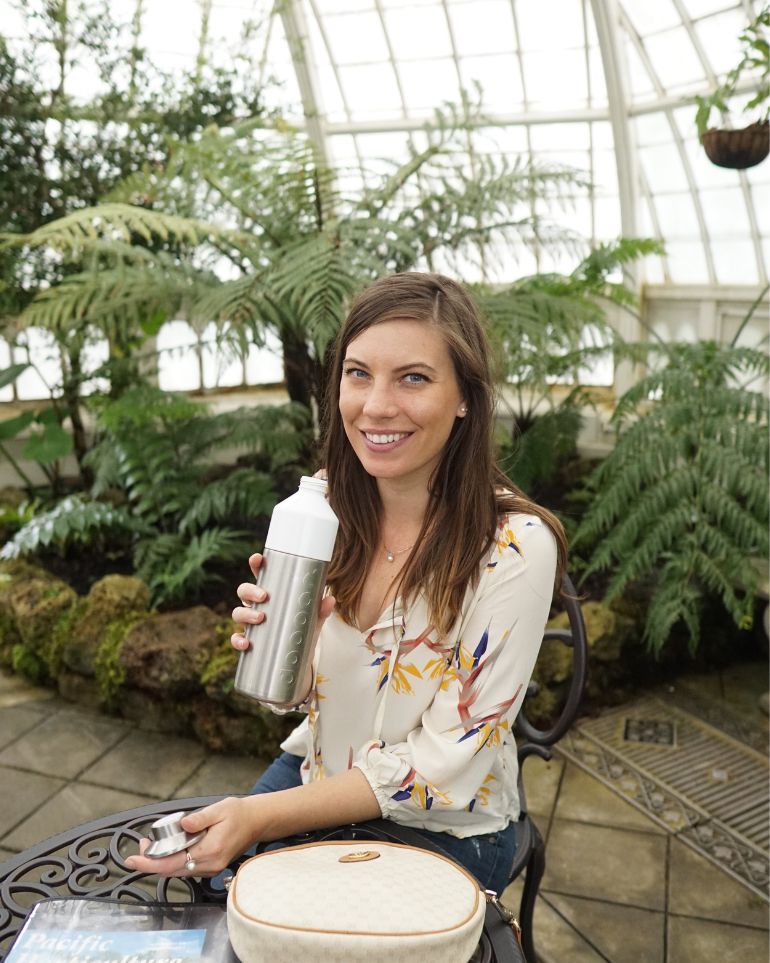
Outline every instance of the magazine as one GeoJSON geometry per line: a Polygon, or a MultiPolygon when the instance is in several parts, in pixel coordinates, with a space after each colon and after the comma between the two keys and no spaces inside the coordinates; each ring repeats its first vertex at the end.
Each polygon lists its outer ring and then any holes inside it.
{"type": "Polygon", "coordinates": [[[217,905],[131,902],[101,899],[54,898],[42,900],[34,906],[6,957],[6,963],[107,963],[239,963],[229,943],[225,909],[217,905]]]}

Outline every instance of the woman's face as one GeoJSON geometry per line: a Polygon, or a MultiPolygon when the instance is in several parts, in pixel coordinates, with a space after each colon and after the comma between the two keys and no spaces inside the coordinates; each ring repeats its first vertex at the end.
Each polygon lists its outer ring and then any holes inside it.
{"type": "Polygon", "coordinates": [[[339,408],[347,436],[364,469],[377,479],[397,479],[427,486],[431,474],[438,463],[456,418],[464,416],[465,410],[450,354],[440,330],[430,323],[411,320],[392,320],[373,325],[349,343],[345,356],[340,387],[339,408]]]}

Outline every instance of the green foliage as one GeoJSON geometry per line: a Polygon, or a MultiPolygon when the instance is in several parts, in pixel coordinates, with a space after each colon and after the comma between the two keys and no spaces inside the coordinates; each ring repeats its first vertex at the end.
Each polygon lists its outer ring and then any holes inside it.
{"type": "MultiPolygon", "coordinates": [[[[23,432],[28,432],[28,437],[21,450],[22,457],[37,463],[54,487],[58,477],[58,461],[73,451],[73,438],[62,426],[63,415],[57,405],[44,405],[33,409],[27,410],[18,415],[0,421],[0,451],[10,463],[22,481],[30,490],[34,487],[30,479],[4,443],[19,436],[23,432]]],[[[0,372],[0,387],[13,383],[31,364],[12,364],[0,372]]]]}
{"type": "Polygon", "coordinates": [[[533,421],[527,431],[502,446],[499,455],[504,470],[524,492],[533,492],[538,485],[552,478],[562,463],[576,451],[577,439],[582,423],[582,417],[576,404],[564,404],[545,412],[533,421]]]}
{"type": "Polygon", "coordinates": [[[154,605],[179,600],[194,593],[205,583],[217,579],[216,566],[248,556],[254,549],[255,532],[263,526],[278,498],[273,477],[284,469],[295,477],[302,468],[296,464],[305,449],[310,428],[307,412],[295,405],[241,409],[212,414],[205,406],[182,396],[146,386],[134,389],[115,401],[101,403],[98,425],[99,437],[87,460],[95,475],[90,499],[76,495],[66,497],[53,508],[34,517],[0,550],[0,558],[15,558],[54,548],[62,554],[75,543],[95,545],[109,538],[130,542],[136,573],[151,587],[154,605]],[[234,468],[225,462],[239,451],[246,463],[234,468]]]}
{"type": "Polygon", "coordinates": [[[770,115],[770,42],[764,31],[770,30],[770,5],[765,5],[758,14],[746,27],[739,37],[742,48],[741,57],[736,65],[727,75],[724,81],[708,96],[696,96],[697,108],[695,122],[699,137],[708,129],[710,115],[715,108],[723,115],[729,114],[729,100],[735,93],[738,82],[745,71],[758,71],[759,74],[754,92],[744,105],[743,110],[748,111],[767,103],[761,114],[760,120],[767,120],[770,115]]]}
{"type": "Polygon", "coordinates": [[[578,385],[585,380],[585,367],[591,360],[613,355],[617,359],[630,352],[607,321],[602,301],[609,301],[630,308],[634,303],[634,294],[622,281],[612,279],[635,259],[662,250],[655,240],[622,238],[615,242],[598,246],[569,275],[541,274],[525,277],[506,287],[479,287],[474,291],[482,311],[489,321],[492,337],[497,346],[498,375],[504,387],[501,400],[512,416],[514,428],[511,438],[501,446],[501,456],[512,478],[525,490],[533,494],[539,484],[548,481],[575,450],[581,423],[581,408],[590,403],[590,393],[579,387],[555,393],[554,386],[560,383],[578,385]]]}
{"type": "Polygon", "coordinates": [[[575,244],[574,239],[533,213],[533,197],[555,204],[586,187],[574,170],[534,167],[496,155],[475,158],[472,172],[466,169],[467,130],[479,117],[470,101],[456,107],[443,109],[410,146],[407,161],[383,175],[369,174],[364,188],[349,194],[337,187],[337,173],[324,165],[308,138],[279,124],[268,129],[258,122],[245,122],[228,131],[209,129],[193,142],[178,145],[164,166],[135,174],[113,191],[109,203],[75,213],[15,239],[26,251],[52,247],[87,267],[41,294],[25,313],[25,323],[95,325],[108,332],[127,317],[164,318],[182,310],[192,324],[218,323],[221,341],[237,353],[275,332],[282,342],[289,397],[319,411],[324,393],[324,354],[339,325],[352,294],[382,273],[412,269],[422,260],[482,257],[491,240],[536,240],[542,245],[575,244]],[[224,259],[230,262],[229,281],[217,277],[224,259]]]}
{"type": "Polygon", "coordinates": [[[78,598],[71,607],[66,610],[57,621],[52,630],[49,639],[42,649],[48,675],[52,679],[56,679],[60,673],[62,662],[62,655],[67,644],[71,640],[74,626],[79,622],[87,608],[86,599],[78,598]]]}
{"type": "Polygon", "coordinates": [[[11,666],[14,672],[24,676],[35,684],[45,681],[47,674],[45,665],[41,658],[24,643],[19,643],[13,646],[11,666]]]}
{"type": "MultiPolygon", "coordinates": [[[[27,325],[45,326],[52,334],[63,371],[61,383],[48,386],[59,425],[46,424],[30,442],[29,458],[41,460],[49,482],[56,485],[55,462],[68,442],[81,466],[89,445],[81,411],[86,382],[105,378],[113,396],[137,382],[143,372],[139,352],[169,314],[153,306],[157,299],[137,291],[124,295],[120,266],[129,247],[133,264],[139,264],[141,250],[153,250],[158,259],[145,290],[164,289],[164,304],[182,311],[192,296],[184,254],[200,241],[199,227],[181,217],[174,221],[172,238],[143,195],[135,197],[131,210],[111,209],[109,226],[80,212],[92,208],[119,183],[141,171],[162,168],[179,144],[200,137],[203,129],[264,114],[254,54],[256,23],[248,22],[240,39],[229,37],[226,52],[207,41],[205,17],[201,23],[201,54],[192,72],[163,74],[146,56],[139,39],[147,4],[137,3],[130,24],[105,0],[29,0],[15,6],[22,25],[12,38],[0,36],[0,236],[0,327],[7,339],[23,347],[27,325]],[[72,95],[71,73],[85,63],[98,78],[87,98],[72,95]],[[95,368],[90,346],[107,340],[109,356],[95,368]],[[98,279],[100,310],[82,280],[84,273],[98,279]],[[93,246],[94,237],[112,252],[108,265],[93,246]],[[172,277],[160,267],[165,255],[176,267],[172,277]],[[48,292],[62,284],[61,299],[55,307],[48,292]],[[59,427],[68,418],[73,429],[69,442],[59,427]],[[46,227],[53,221],[61,226],[51,234],[46,227]],[[66,243],[66,258],[56,246],[66,243]]],[[[226,244],[213,224],[202,229],[211,246],[226,244]]],[[[1,452],[20,470],[5,447],[1,452]]],[[[91,481],[83,470],[84,487],[91,481]]]]}
{"type": "Polygon", "coordinates": [[[212,561],[227,562],[246,558],[253,550],[253,542],[249,541],[247,531],[210,527],[198,533],[188,535],[169,533],[161,534],[149,539],[142,540],[137,547],[134,557],[137,574],[153,589],[153,598],[157,603],[168,602],[193,593],[207,582],[222,579],[208,567],[212,561]]]}
{"type": "Polygon", "coordinates": [[[641,380],[621,398],[613,418],[619,433],[614,449],[590,477],[594,497],[572,545],[593,550],[584,578],[596,571],[611,570],[607,601],[613,601],[633,579],[651,579],[654,584],[645,630],[646,641],[655,652],[660,651],[677,623],[683,623],[693,652],[700,640],[700,614],[706,598],[718,598],[739,627],[750,625],[756,572],[750,556],[768,557],[769,402],[763,393],[747,387],[756,376],[767,377],[769,366],[766,352],[707,341],[695,344],[673,344],[665,348],[665,365],[641,380]]]}
{"type": "Polygon", "coordinates": [[[133,534],[141,530],[141,523],[130,514],[125,508],[95,501],[90,501],[79,495],[71,495],[63,499],[51,509],[34,516],[0,549],[0,559],[14,559],[32,555],[44,548],[54,548],[62,554],[67,546],[74,544],[95,544],[98,536],[108,532],[133,534]]]}

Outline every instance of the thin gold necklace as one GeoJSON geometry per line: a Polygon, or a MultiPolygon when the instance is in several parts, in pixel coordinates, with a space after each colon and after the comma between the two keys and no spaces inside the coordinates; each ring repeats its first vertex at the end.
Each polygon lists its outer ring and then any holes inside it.
{"type": "Polygon", "coordinates": [[[409,551],[413,547],[415,543],[411,543],[413,544],[404,549],[399,551],[394,552],[389,549],[383,543],[383,546],[386,556],[387,561],[391,563],[395,560],[395,558],[409,551]]]}

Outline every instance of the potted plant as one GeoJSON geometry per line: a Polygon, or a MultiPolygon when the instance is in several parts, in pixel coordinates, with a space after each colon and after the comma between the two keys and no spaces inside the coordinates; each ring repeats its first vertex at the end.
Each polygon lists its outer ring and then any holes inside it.
{"type": "Polygon", "coordinates": [[[760,163],[770,151],[770,41],[764,31],[770,27],[770,4],[767,4],[741,34],[742,54],[738,63],[719,86],[708,96],[697,96],[696,124],[700,140],[710,160],[718,166],[737,169],[745,169],[760,163]],[[735,95],[740,78],[747,70],[760,70],[757,87],[743,108],[744,112],[759,108],[760,118],[742,129],[732,129],[708,127],[709,118],[714,107],[724,115],[729,114],[728,99],[735,95]]]}

